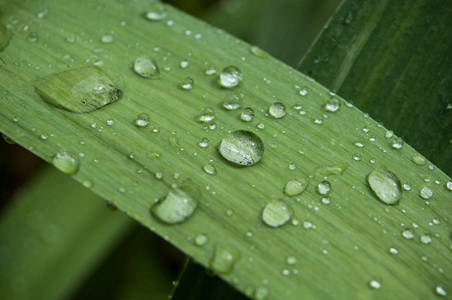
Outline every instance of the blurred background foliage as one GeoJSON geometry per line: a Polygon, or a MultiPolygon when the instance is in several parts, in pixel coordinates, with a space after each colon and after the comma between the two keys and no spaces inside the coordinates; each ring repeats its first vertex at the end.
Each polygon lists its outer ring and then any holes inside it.
{"type": "MultiPolygon", "coordinates": [[[[166,2],[231,34],[263,49],[276,58],[295,68],[326,22],[340,4],[340,0],[168,0],[166,2]]],[[[66,296],[71,299],[167,299],[177,281],[186,260],[184,255],[161,238],[130,220],[125,234],[112,234],[111,239],[97,255],[93,255],[97,261],[74,275],[80,277],[67,287],[66,296]]],[[[39,199],[26,199],[32,197],[58,197],[51,191],[65,188],[38,178],[58,171],[45,169],[52,168],[21,146],[8,143],[2,140],[0,144],[0,211],[4,216],[6,211],[16,209],[27,201],[39,202],[39,199]],[[31,184],[31,188],[37,185],[46,185],[38,195],[26,188],[31,184]]],[[[64,189],[67,195],[79,193],[83,187],[74,181],[64,189]]],[[[85,196],[97,199],[91,200],[105,207],[105,201],[96,196],[85,196]]],[[[61,210],[66,210],[67,217],[76,212],[69,210],[68,206],[62,205],[61,210]]],[[[104,207],[108,214],[122,215],[122,213],[109,211],[104,207]]],[[[61,198],[62,202],[71,200],[61,198]]],[[[198,272],[190,269],[191,274],[198,272]]],[[[69,176],[58,173],[59,176],[69,176]]]]}

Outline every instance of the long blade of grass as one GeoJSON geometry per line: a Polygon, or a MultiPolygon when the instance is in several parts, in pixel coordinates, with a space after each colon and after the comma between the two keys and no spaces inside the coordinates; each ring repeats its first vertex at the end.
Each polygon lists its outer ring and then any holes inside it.
{"type": "Polygon", "coordinates": [[[58,299],[65,298],[77,288],[83,280],[127,233],[133,228],[134,222],[126,216],[118,212],[114,213],[107,209],[104,201],[98,196],[53,168],[46,168],[16,197],[12,205],[0,219],[0,299],[58,299]]]}
{"type": "Polygon", "coordinates": [[[450,96],[452,92],[452,34],[451,28],[452,6],[450,1],[351,1],[345,1],[301,62],[299,69],[348,100],[352,100],[357,107],[366,111],[374,118],[392,129],[412,146],[431,160],[448,174],[452,175],[452,165],[450,161],[452,150],[452,130],[452,120],[450,96]]]}
{"type": "Polygon", "coordinates": [[[431,297],[437,287],[450,282],[451,261],[447,258],[451,204],[446,201],[451,192],[445,187],[449,178],[434,166],[413,164],[412,157],[418,155],[408,144],[397,150],[391,148],[392,141],[385,138],[387,130],[344,101],[338,113],[324,111],[324,104],[333,97],[327,89],[274,59],[252,54],[250,46],[224,33],[168,7],[164,21],[151,22],[142,17],[151,8],[142,2],[103,2],[95,7],[89,1],[67,2],[9,4],[3,18],[13,36],[1,56],[6,66],[0,70],[3,79],[1,86],[5,92],[0,113],[0,129],[12,138],[49,162],[62,148],[79,156],[80,169],[74,177],[100,194],[147,227],[158,233],[204,265],[222,271],[221,277],[249,295],[279,299],[298,299],[301,294],[308,298],[334,296],[343,297],[389,297],[396,294],[402,297],[431,297]],[[119,101],[88,113],[76,114],[49,106],[34,92],[33,81],[45,75],[93,63],[100,64],[122,74],[125,82],[124,96],[119,101]],[[192,217],[182,224],[170,226],[159,221],[149,210],[157,198],[165,197],[173,187],[188,178],[203,191],[199,206],[192,217]],[[228,131],[237,129],[254,131],[263,141],[266,150],[262,161],[254,166],[239,168],[225,162],[215,148],[228,131]],[[253,107],[256,115],[251,123],[244,123],[236,113],[221,109],[221,101],[230,92],[217,86],[218,78],[205,75],[204,71],[209,65],[219,70],[229,65],[235,65],[243,71],[244,80],[234,92],[243,93],[246,106],[253,107]],[[399,206],[389,207],[379,202],[368,186],[365,178],[374,168],[390,168],[406,186],[399,206]],[[262,211],[268,201],[285,197],[294,210],[292,222],[280,228],[270,228],[261,221],[262,211]],[[138,56],[144,54],[153,56],[163,73],[161,80],[145,80],[134,73],[130,67],[138,56]],[[287,180],[310,176],[310,186],[301,196],[289,198],[282,193],[287,180]],[[197,119],[204,107],[214,106],[216,127],[198,123],[197,119]],[[275,102],[284,102],[288,114],[280,120],[268,116],[268,107],[275,102]],[[151,124],[147,128],[137,128],[134,123],[139,113],[149,113],[151,124]],[[317,185],[325,180],[331,182],[332,190],[328,197],[317,193],[317,185]],[[185,77],[194,78],[195,88],[189,91],[181,89],[180,84],[185,77]],[[418,195],[424,187],[433,192],[433,197],[427,202],[418,195]],[[216,175],[207,174],[202,168],[207,162],[216,166],[216,175]],[[414,231],[415,240],[405,239],[400,235],[408,228],[414,231]],[[102,36],[108,33],[115,37],[112,43],[102,44],[102,36]],[[219,267],[214,254],[219,255],[231,270],[219,267]],[[198,146],[202,138],[209,138],[209,147],[198,146]],[[229,250],[237,260],[233,266],[225,250],[229,250]],[[429,251],[430,265],[419,258],[429,251]],[[27,30],[15,20],[26,20],[27,30]],[[47,8],[45,19],[37,17],[47,8]],[[377,286],[376,282],[382,285],[378,291],[368,285],[377,286]],[[391,248],[397,249],[398,255],[391,255],[391,248]],[[447,271],[438,273],[437,265],[447,271]],[[201,234],[205,242],[198,243],[201,234]]]}

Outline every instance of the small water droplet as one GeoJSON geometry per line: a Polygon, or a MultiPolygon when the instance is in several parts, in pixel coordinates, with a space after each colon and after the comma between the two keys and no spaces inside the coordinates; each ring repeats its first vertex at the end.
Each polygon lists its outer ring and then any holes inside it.
{"type": "Polygon", "coordinates": [[[253,53],[255,56],[263,58],[269,57],[269,54],[265,52],[265,51],[260,48],[256,46],[252,46],[250,49],[251,53],[253,53]]]}
{"type": "Polygon", "coordinates": [[[297,261],[296,257],[294,256],[288,256],[286,260],[287,264],[291,265],[295,265],[297,261]]]}
{"type": "Polygon", "coordinates": [[[240,251],[235,248],[229,245],[223,244],[217,244],[216,246],[214,255],[210,262],[210,267],[216,272],[222,274],[228,274],[232,271],[235,264],[239,260],[240,256],[240,251]]]}
{"type": "Polygon", "coordinates": [[[391,145],[393,149],[399,150],[403,147],[404,143],[404,141],[400,138],[395,138],[397,139],[393,140],[392,145],[391,145]]]}
{"type": "Polygon", "coordinates": [[[400,181],[396,175],[390,171],[386,169],[375,169],[367,175],[367,180],[372,190],[380,201],[386,204],[392,205],[397,204],[400,199],[402,195],[402,190],[400,181]]]}
{"type": "Polygon", "coordinates": [[[304,178],[300,178],[302,179],[292,180],[286,183],[284,190],[284,193],[289,196],[295,196],[300,194],[304,192],[309,184],[309,180],[304,178]]]}
{"type": "Polygon", "coordinates": [[[448,181],[446,184],[446,188],[451,191],[452,191],[452,181],[448,181]]]}
{"type": "Polygon", "coordinates": [[[370,286],[371,287],[375,289],[379,289],[381,288],[381,284],[377,281],[375,280],[371,280],[369,284],[370,286]]]}
{"type": "Polygon", "coordinates": [[[212,107],[206,107],[202,110],[201,114],[198,119],[199,122],[204,122],[202,123],[211,122],[215,117],[215,113],[212,107]]]}
{"type": "Polygon", "coordinates": [[[266,129],[265,128],[265,124],[261,122],[261,123],[258,124],[257,127],[258,128],[262,130],[266,129]]]}
{"type": "Polygon", "coordinates": [[[362,158],[361,154],[357,153],[355,153],[354,155],[353,153],[352,159],[356,161],[360,161],[362,158]]]}
{"type": "Polygon", "coordinates": [[[155,178],[159,180],[163,179],[164,175],[163,172],[159,171],[155,173],[155,178]]]}
{"type": "Polygon", "coordinates": [[[316,168],[315,173],[319,175],[327,176],[332,175],[343,175],[350,165],[347,163],[336,163],[335,165],[320,167],[316,168]]]}
{"type": "Polygon", "coordinates": [[[39,41],[39,37],[37,33],[35,32],[30,32],[27,37],[27,41],[34,43],[38,42],[39,41]]]}
{"type": "Polygon", "coordinates": [[[394,135],[393,131],[387,131],[385,134],[385,138],[389,139],[390,138],[394,136],[394,135]]]}
{"type": "Polygon", "coordinates": [[[78,113],[84,113],[93,111],[118,100],[122,97],[124,86],[124,82],[121,75],[106,69],[102,69],[93,66],[91,67],[83,67],[69,70],[49,75],[38,79],[34,84],[35,89],[41,98],[51,105],[55,107],[78,113]]]}
{"type": "Polygon", "coordinates": [[[203,234],[200,234],[196,236],[194,241],[196,246],[204,246],[206,243],[207,245],[208,239],[207,235],[203,234]]]}
{"type": "Polygon", "coordinates": [[[158,152],[150,152],[146,154],[147,157],[152,160],[156,160],[156,159],[160,158],[161,154],[158,152]]]}
{"type": "Polygon", "coordinates": [[[186,60],[182,60],[180,63],[180,68],[185,69],[189,66],[189,62],[186,60]]]}
{"type": "Polygon", "coordinates": [[[194,80],[192,78],[186,77],[188,78],[184,78],[180,84],[180,87],[185,90],[190,90],[194,88],[194,84],[195,84],[194,80]]]}
{"type": "Polygon", "coordinates": [[[144,127],[148,126],[150,117],[147,113],[140,113],[137,117],[135,121],[136,126],[140,127],[144,127]]]}
{"type": "Polygon", "coordinates": [[[269,109],[269,114],[273,117],[278,119],[283,118],[286,114],[286,108],[284,104],[280,102],[276,102],[271,105],[269,109]]]}
{"type": "Polygon", "coordinates": [[[114,119],[111,118],[106,120],[107,125],[112,126],[116,123],[115,122],[114,119]]]}
{"type": "Polygon", "coordinates": [[[180,148],[179,141],[176,135],[175,134],[171,134],[173,135],[170,135],[168,139],[169,143],[172,148],[180,148]]]}
{"type": "Polygon", "coordinates": [[[428,234],[425,234],[421,236],[420,239],[421,243],[426,244],[430,244],[432,241],[432,236],[428,234]]]}
{"type": "Polygon", "coordinates": [[[106,34],[101,37],[101,42],[105,44],[113,43],[114,41],[114,36],[111,34],[106,34]]]}
{"type": "Polygon", "coordinates": [[[142,55],[142,56],[137,57],[134,63],[133,70],[139,75],[144,78],[155,79],[161,78],[161,74],[159,70],[158,66],[155,60],[154,60],[150,57],[146,55],[142,55]]]}
{"type": "Polygon", "coordinates": [[[421,198],[425,199],[426,200],[430,199],[433,195],[433,191],[430,189],[426,187],[425,187],[421,189],[420,194],[421,198]]]}
{"type": "Polygon", "coordinates": [[[415,155],[413,156],[412,157],[412,161],[417,165],[424,165],[426,164],[426,160],[423,156],[419,155],[415,155]]]}
{"type": "Polygon", "coordinates": [[[219,151],[222,156],[227,160],[238,165],[249,166],[254,164],[261,160],[264,152],[264,146],[262,140],[258,136],[253,133],[249,131],[242,130],[238,130],[230,133],[222,140],[219,147],[219,151]]]}
{"type": "Polygon", "coordinates": [[[228,66],[223,69],[220,75],[219,81],[219,85],[226,88],[230,88],[237,87],[242,81],[242,74],[240,69],[234,66],[228,66]]]}
{"type": "Polygon", "coordinates": [[[209,140],[206,138],[202,138],[200,142],[199,141],[199,146],[203,148],[205,148],[209,146],[209,140]]]}
{"type": "Polygon", "coordinates": [[[334,97],[332,98],[326,102],[325,106],[325,110],[329,112],[335,112],[339,110],[341,106],[341,101],[337,98],[334,97]]]}
{"type": "Polygon", "coordinates": [[[246,108],[244,108],[242,112],[240,117],[242,121],[249,122],[253,120],[254,116],[254,110],[252,108],[248,107],[246,108]]]}
{"type": "Polygon", "coordinates": [[[158,200],[151,208],[152,213],[161,221],[168,224],[174,224],[184,222],[188,218],[193,215],[197,207],[199,199],[201,195],[200,190],[196,184],[191,180],[188,179],[182,183],[180,187],[171,189],[165,197],[158,200]]]}
{"type": "Polygon", "coordinates": [[[86,180],[86,179],[82,181],[83,186],[88,187],[86,188],[90,188],[94,185],[93,184],[90,180],[86,180]]]}
{"type": "Polygon", "coordinates": [[[165,18],[167,14],[166,9],[164,4],[158,1],[156,1],[150,3],[150,7],[148,11],[148,12],[145,13],[145,18],[151,21],[160,21],[164,19],[165,18]]]}
{"type": "Polygon", "coordinates": [[[264,300],[268,295],[268,289],[265,287],[261,286],[261,287],[256,288],[254,295],[255,299],[258,300],[264,300]]]}
{"type": "Polygon", "coordinates": [[[407,228],[409,229],[405,229],[402,233],[402,236],[406,239],[413,239],[414,237],[414,230],[410,228],[407,228]]]}
{"type": "Polygon", "coordinates": [[[212,175],[216,175],[217,172],[215,167],[211,164],[205,164],[203,167],[203,169],[207,174],[212,175]]]}
{"type": "Polygon", "coordinates": [[[241,97],[235,94],[229,94],[228,96],[227,94],[223,101],[223,107],[228,110],[235,110],[241,107],[242,105],[242,101],[241,97]]]}
{"type": "Polygon", "coordinates": [[[440,296],[445,296],[443,297],[447,296],[447,291],[446,293],[445,286],[441,284],[435,287],[435,293],[440,296]]]}
{"type": "Polygon", "coordinates": [[[395,248],[390,248],[389,251],[390,254],[398,254],[398,250],[395,248]]]}
{"type": "Polygon", "coordinates": [[[331,186],[330,182],[326,181],[323,181],[319,183],[317,187],[317,192],[321,195],[327,195],[331,190],[331,186]]]}
{"type": "Polygon", "coordinates": [[[299,94],[302,96],[306,96],[308,93],[308,89],[306,87],[302,87],[304,88],[300,89],[299,94]]]}
{"type": "Polygon", "coordinates": [[[65,150],[61,150],[53,156],[52,161],[54,166],[61,171],[67,174],[71,174],[72,175],[76,174],[79,169],[80,165],[80,163],[77,157],[71,154],[65,150]]]}
{"type": "Polygon", "coordinates": [[[273,200],[267,203],[263,211],[262,215],[262,219],[265,224],[271,227],[279,227],[287,223],[291,218],[293,214],[293,210],[288,203],[281,199],[276,199],[278,200],[273,200]]]}
{"type": "Polygon", "coordinates": [[[207,75],[212,76],[210,75],[215,75],[217,72],[215,68],[213,67],[209,67],[205,70],[204,74],[207,75]]]}

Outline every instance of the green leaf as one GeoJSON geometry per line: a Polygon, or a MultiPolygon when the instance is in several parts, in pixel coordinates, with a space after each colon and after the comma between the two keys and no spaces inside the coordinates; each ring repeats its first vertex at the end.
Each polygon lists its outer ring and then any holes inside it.
{"type": "Polygon", "coordinates": [[[440,167],[448,174],[452,175],[452,165],[450,161],[452,150],[452,133],[450,129],[452,124],[451,103],[450,96],[452,92],[452,33],[450,29],[452,13],[452,3],[448,1],[373,1],[345,1],[301,62],[299,69],[367,112],[376,120],[380,121],[387,126],[440,167]]]}
{"type": "MultiPolygon", "coordinates": [[[[449,178],[436,167],[420,166],[411,161],[419,155],[408,144],[397,150],[392,148],[393,140],[385,138],[387,130],[358,110],[306,76],[271,58],[253,54],[249,45],[169,7],[163,20],[151,22],[142,16],[153,7],[148,3],[136,1],[102,2],[94,7],[90,1],[39,3],[31,1],[26,5],[9,4],[2,19],[14,36],[1,54],[6,66],[0,69],[3,96],[0,113],[0,129],[13,139],[49,162],[63,149],[67,155],[56,156],[80,160],[80,166],[74,177],[113,203],[128,214],[178,247],[205,266],[217,266],[223,278],[248,295],[260,298],[264,289],[270,299],[320,298],[335,295],[342,298],[373,297],[430,298],[438,285],[451,283],[450,273],[437,270],[451,270],[451,263],[444,254],[448,253],[451,204],[446,201],[451,192],[445,187],[449,178]],[[122,75],[125,83],[122,98],[88,113],[74,113],[51,106],[35,93],[34,84],[38,79],[70,69],[94,64],[122,75]],[[238,167],[225,160],[216,149],[228,131],[249,130],[262,139],[265,150],[262,159],[252,166],[238,167]],[[387,206],[379,201],[368,186],[366,176],[376,168],[390,169],[406,186],[398,206],[387,206]],[[149,211],[158,199],[196,199],[200,190],[201,195],[193,215],[182,209],[185,221],[171,226],[161,221],[149,211]],[[292,220],[278,228],[270,228],[260,219],[267,203],[281,198],[293,208],[292,220]],[[219,71],[231,64],[241,69],[244,81],[232,91],[218,86],[218,76],[205,75],[206,68],[213,67],[219,71]],[[221,102],[232,92],[243,93],[244,107],[253,107],[254,121],[245,122],[240,119],[240,112],[223,110],[221,102]],[[162,73],[159,80],[142,78],[132,70],[135,59],[146,54],[157,62],[162,73]],[[310,184],[300,196],[284,196],[284,187],[288,181],[309,177],[310,184]],[[269,106],[280,101],[286,106],[286,115],[279,119],[269,116],[269,106]],[[198,122],[202,113],[204,118],[212,114],[207,107],[214,108],[216,126],[198,122]],[[137,115],[148,114],[150,125],[143,127],[136,126],[137,115]],[[427,202],[418,195],[427,188],[434,193],[427,202]],[[181,82],[193,84],[185,78],[194,79],[194,88],[186,91],[180,87],[181,82]],[[414,232],[415,240],[402,238],[402,233],[408,228],[414,232]],[[27,32],[14,20],[27,20],[27,32]],[[36,17],[47,5],[49,10],[45,18],[36,17]],[[427,264],[420,258],[426,251],[432,264],[427,264]],[[381,284],[379,291],[369,287],[375,281],[381,284]],[[328,195],[320,195],[329,185],[332,189],[328,195]],[[338,111],[331,112],[338,102],[342,104],[338,111]],[[399,254],[391,256],[391,248],[397,249],[399,254]],[[106,34],[113,35],[114,39],[102,39],[106,34]],[[346,167],[344,172],[327,172],[346,167]],[[424,244],[430,236],[433,242],[424,244]]],[[[74,164],[64,164],[63,170],[72,172],[74,164]]]]}
{"type": "Polygon", "coordinates": [[[64,176],[54,169],[47,168],[37,174],[36,178],[15,198],[11,207],[1,216],[0,224],[0,299],[56,299],[65,297],[75,290],[83,280],[112,249],[133,226],[131,219],[120,213],[114,213],[108,210],[101,198],[75,182],[68,176],[64,176]]]}

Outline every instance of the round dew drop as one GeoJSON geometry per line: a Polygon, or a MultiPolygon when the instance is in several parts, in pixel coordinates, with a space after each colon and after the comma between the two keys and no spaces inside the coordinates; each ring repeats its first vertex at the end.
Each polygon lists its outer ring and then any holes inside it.
{"type": "Polygon", "coordinates": [[[220,86],[227,88],[233,88],[238,86],[242,81],[242,74],[240,69],[234,66],[229,66],[224,68],[220,74],[219,83],[220,86]]]}
{"type": "Polygon", "coordinates": [[[161,221],[167,224],[175,224],[183,222],[193,214],[197,207],[200,196],[200,190],[191,180],[187,180],[180,186],[182,187],[170,190],[168,194],[157,202],[151,207],[151,212],[161,221]]]}
{"type": "Polygon", "coordinates": [[[241,113],[240,117],[242,121],[249,122],[253,120],[255,114],[253,109],[249,107],[246,108],[245,107],[241,113]]]}
{"type": "Polygon", "coordinates": [[[54,166],[58,169],[67,174],[71,174],[72,175],[76,174],[79,169],[80,165],[80,163],[78,159],[73,155],[69,153],[65,150],[61,150],[61,151],[54,155],[52,161],[54,166]]]}
{"type": "Polygon", "coordinates": [[[375,194],[379,200],[385,204],[393,205],[398,203],[402,195],[402,189],[400,181],[396,175],[390,171],[386,169],[375,169],[367,175],[367,180],[371,189],[375,194]]]}
{"type": "Polygon", "coordinates": [[[161,73],[160,72],[157,64],[155,60],[146,55],[144,55],[136,58],[133,68],[135,72],[139,75],[144,78],[152,79],[156,79],[161,77],[161,73]]]}
{"type": "Polygon", "coordinates": [[[303,178],[303,179],[298,180],[294,180],[287,182],[284,189],[284,193],[289,196],[295,196],[300,194],[304,192],[306,189],[309,183],[309,180],[303,178]]]}
{"type": "Polygon", "coordinates": [[[211,164],[207,164],[203,166],[203,169],[207,174],[212,175],[216,175],[217,173],[216,168],[211,164]]]}
{"type": "Polygon", "coordinates": [[[337,98],[332,98],[326,102],[325,106],[325,110],[329,112],[334,112],[338,111],[341,106],[341,101],[337,98]]]}
{"type": "Polygon", "coordinates": [[[422,197],[425,201],[426,200],[430,199],[433,195],[433,191],[430,189],[426,187],[425,187],[421,189],[420,193],[421,199],[422,197]]]}
{"type": "Polygon", "coordinates": [[[402,232],[402,236],[406,239],[413,239],[414,237],[414,230],[409,228],[407,229],[406,229],[402,232]]]}
{"type": "Polygon", "coordinates": [[[213,109],[214,108],[209,107],[205,107],[202,111],[200,116],[199,117],[198,121],[204,123],[213,121],[213,120],[215,117],[215,113],[213,109]]]}
{"type": "Polygon", "coordinates": [[[327,195],[331,190],[331,186],[330,182],[326,181],[322,181],[322,182],[318,184],[317,188],[317,192],[321,195],[327,195]]]}
{"type": "Polygon", "coordinates": [[[276,102],[271,105],[269,109],[269,114],[273,117],[278,119],[283,118],[286,114],[286,108],[284,104],[280,102],[276,102]]]}
{"type": "Polygon", "coordinates": [[[161,3],[157,1],[158,2],[152,2],[150,3],[151,7],[149,11],[145,13],[145,18],[151,21],[159,21],[163,20],[166,16],[167,15],[165,6],[161,3]]]}
{"type": "Polygon", "coordinates": [[[184,78],[181,83],[180,86],[183,90],[190,90],[194,88],[194,84],[195,84],[194,80],[192,78],[186,77],[188,78],[184,78]]]}
{"type": "Polygon", "coordinates": [[[238,130],[230,133],[222,140],[218,149],[221,155],[227,160],[235,164],[245,166],[249,166],[254,164],[261,160],[264,152],[264,146],[262,140],[258,136],[253,133],[249,131],[242,130],[238,130]]]}
{"type": "Polygon", "coordinates": [[[265,207],[262,214],[262,219],[265,224],[271,227],[279,227],[287,223],[291,218],[293,214],[293,211],[289,204],[283,200],[279,199],[275,200],[269,202],[265,207]]]}
{"type": "Polygon", "coordinates": [[[260,48],[256,46],[253,46],[250,48],[251,54],[252,52],[255,56],[263,58],[270,57],[268,53],[267,53],[263,50],[260,48]]]}
{"type": "Polygon", "coordinates": [[[223,101],[223,107],[228,110],[235,110],[241,107],[242,106],[242,102],[241,97],[235,94],[230,94],[226,96],[223,101]]]}
{"type": "Polygon", "coordinates": [[[135,122],[136,126],[141,127],[146,127],[150,122],[149,123],[150,116],[146,113],[140,113],[137,117],[135,122]]]}
{"type": "Polygon", "coordinates": [[[216,272],[222,274],[228,274],[232,271],[235,264],[240,258],[240,251],[231,246],[224,244],[218,244],[215,249],[215,253],[210,262],[210,267],[216,272]]]}
{"type": "Polygon", "coordinates": [[[207,235],[203,234],[200,234],[196,236],[194,241],[196,246],[203,246],[208,242],[208,238],[207,235]]]}

